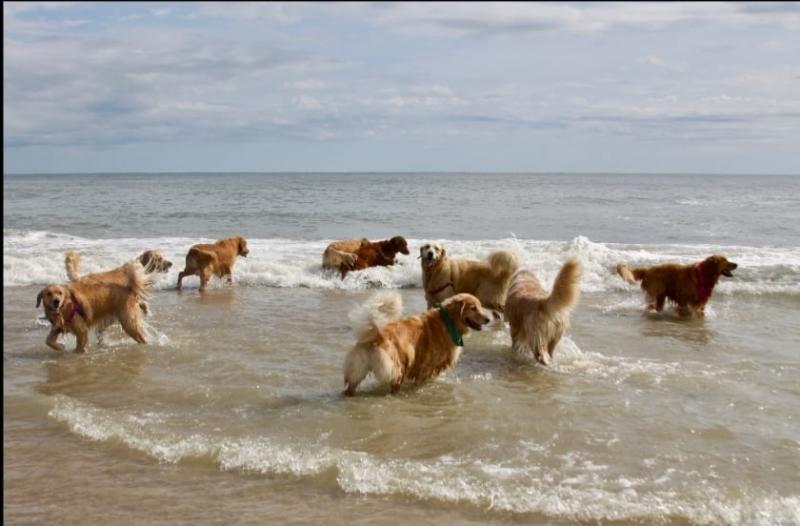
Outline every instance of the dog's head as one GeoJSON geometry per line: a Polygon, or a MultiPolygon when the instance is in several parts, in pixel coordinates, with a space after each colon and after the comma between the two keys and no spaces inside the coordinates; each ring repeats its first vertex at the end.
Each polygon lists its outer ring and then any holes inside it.
{"type": "Polygon", "coordinates": [[[172,263],[161,255],[161,253],[155,250],[146,250],[138,259],[147,273],[157,272],[166,273],[171,268],[172,263]]]}
{"type": "Polygon", "coordinates": [[[42,303],[44,306],[45,312],[58,312],[67,302],[70,296],[69,291],[67,288],[61,285],[49,285],[42,289],[37,296],[37,301],[36,305],[37,309],[42,303]]]}
{"type": "Polygon", "coordinates": [[[705,271],[711,276],[718,278],[720,275],[728,277],[733,277],[732,271],[736,269],[739,266],[737,264],[729,261],[723,255],[712,255],[704,260],[701,264],[705,271]]]}
{"type": "Polygon", "coordinates": [[[406,239],[401,236],[396,236],[391,238],[390,242],[392,247],[394,248],[395,252],[399,252],[405,255],[409,255],[409,251],[406,239]]]}
{"type": "Polygon", "coordinates": [[[420,249],[420,254],[419,259],[421,259],[423,268],[431,267],[446,256],[446,250],[443,245],[435,243],[423,245],[420,249]]]}
{"type": "Polygon", "coordinates": [[[237,254],[247,258],[249,251],[247,244],[247,241],[241,236],[237,236],[235,239],[237,244],[237,254]]]}
{"type": "Polygon", "coordinates": [[[455,321],[463,331],[468,327],[480,331],[484,326],[489,324],[492,320],[492,316],[483,308],[479,299],[472,295],[467,293],[460,293],[444,301],[441,305],[455,321]]]}

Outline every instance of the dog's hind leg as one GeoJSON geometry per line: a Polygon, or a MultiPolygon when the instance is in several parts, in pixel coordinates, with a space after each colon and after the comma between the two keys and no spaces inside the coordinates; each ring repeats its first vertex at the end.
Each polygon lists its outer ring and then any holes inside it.
{"type": "Polygon", "coordinates": [[[182,284],[182,280],[186,277],[190,276],[194,274],[194,272],[191,272],[187,270],[189,269],[185,269],[179,273],[177,284],[177,290],[181,290],[182,284]]]}
{"type": "Polygon", "coordinates": [[[364,379],[370,371],[370,362],[368,354],[369,351],[360,347],[355,347],[348,353],[343,367],[345,388],[344,394],[347,396],[354,396],[356,388],[364,379]]]}
{"type": "Polygon", "coordinates": [[[200,270],[200,280],[201,282],[199,290],[204,291],[211,277],[212,271],[207,267],[200,270]]]}
{"type": "Polygon", "coordinates": [[[140,321],[138,314],[134,310],[134,313],[126,312],[119,317],[120,324],[125,332],[138,343],[143,344],[147,342],[143,334],[140,321]]]}

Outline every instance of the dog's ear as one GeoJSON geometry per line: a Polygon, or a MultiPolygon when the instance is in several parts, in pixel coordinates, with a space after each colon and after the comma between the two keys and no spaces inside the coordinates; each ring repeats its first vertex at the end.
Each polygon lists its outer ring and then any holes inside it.
{"type": "Polygon", "coordinates": [[[462,300],[460,310],[459,317],[462,322],[464,319],[464,311],[466,310],[468,302],[466,300],[462,300]]]}
{"type": "Polygon", "coordinates": [[[45,289],[43,289],[38,293],[37,297],[36,308],[39,308],[43,300],[43,296],[45,289]]]}
{"type": "Polygon", "coordinates": [[[440,246],[441,250],[441,256],[439,256],[443,258],[446,254],[446,248],[444,246],[440,246]]]}

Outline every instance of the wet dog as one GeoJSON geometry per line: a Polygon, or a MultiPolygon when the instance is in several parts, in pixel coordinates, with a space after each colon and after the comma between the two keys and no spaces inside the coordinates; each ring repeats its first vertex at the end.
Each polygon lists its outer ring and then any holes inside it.
{"type": "Polygon", "coordinates": [[[440,244],[425,244],[420,249],[423,286],[428,307],[430,308],[447,298],[459,293],[469,293],[477,297],[483,306],[496,312],[497,318],[502,313],[510,279],[518,266],[518,260],[514,254],[503,250],[494,252],[484,261],[448,258],[446,248],[440,244]]]}
{"type": "Polygon", "coordinates": [[[181,290],[183,278],[197,274],[200,278],[200,291],[205,290],[208,282],[213,275],[220,277],[228,276],[228,283],[232,283],[232,270],[237,256],[247,257],[249,253],[246,240],[240,236],[218,240],[213,244],[197,244],[191,247],[186,257],[185,269],[179,273],[177,284],[177,290],[181,290]]]}
{"type": "Polygon", "coordinates": [[[551,293],[546,291],[532,272],[524,269],[518,270],[512,278],[505,305],[505,316],[510,325],[513,351],[522,356],[533,356],[541,365],[548,365],[552,360],[554,349],[570,324],[570,312],[578,300],[580,292],[579,284],[582,272],[580,264],[572,258],[564,264],[556,278],[551,293]]]}
{"type": "Polygon", "coordinates": [[[356,258],[352,263],[344,262],[339,266],[340,275],[343,280],[349,271],[361,270],[376,266],[388,266],[393,265],[397,254],[401,253],[405,255],[409,255],[409,252],[406,240],[401,236],[397,236],[388,240],[376,242],[371,242],[368,240],[364,240],[355,252],[356,258]]]}
{"type": "Polygon", "coordinates": [[[435,377],[455,364],[460,354],[463,344],[460,337],[471,329],[479,330],[491,321],[491,316],[483,309],[479,300],[470,294],[459,294],[444,301],[440,308],[428,310],[416,316],[399,319],[402,311],[402,301],[399,294],[382,292],[375,295],[364,305],[351,314],[358,342],[347,355],[344,366],[345,395],[354,396],[357,387],[371,371],[380,381],[389,385],[394,394],[406,379],[420,382],[435,377]]]}
{"type": "Polygon", "coordinates": [[[59,335],[69,332],[75,334],[77,341],[76,352],[85,352],[88,341],[89,330],[96,326],[105,327],[118,320],[124,331],[138,343],[146,343],[141,321],[143,311],[141,305],[147,301],[149,280],[138,260],[124,265],[125,282],[121,284],[98,281],[80,280],[64,284],[52,284],[42,289],[38,294],[36,306],[44,305],[45,315],[51,324],[51,330],[46,341],[47,345],[56,350],[63,351],[65,347],[57,342],[59,335]]]}
{"type": "Polygon", "coordinates": [[[677,315],[683,316],[703,315],[705,306],[711,296],[720,276],[733,277],[732,271],[739,266],[720,255],[712,255],[701,262],[690,265],[674,264],[670,263],[646,268],[631,268],[623,261],[616,266],[616,272],[626,281],[632,285],[641,280],[641,287],[646,296],[647,310],[661,312],[667,299],[675,305],[677,315]]]}

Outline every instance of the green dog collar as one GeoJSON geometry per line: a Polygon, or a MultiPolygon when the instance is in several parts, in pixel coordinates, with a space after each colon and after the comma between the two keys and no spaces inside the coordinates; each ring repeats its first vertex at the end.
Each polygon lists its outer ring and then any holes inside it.
{"type": "Polygon", "coordinates": [[[461,332],[457,328],[447,312],[441,305],[442,304],[437,304],[436,307],[440,314],[444,322],[451,339],[456,346],[463,346],[463,340],[461,332]]]}

